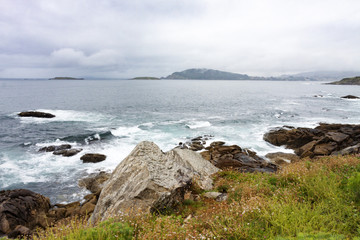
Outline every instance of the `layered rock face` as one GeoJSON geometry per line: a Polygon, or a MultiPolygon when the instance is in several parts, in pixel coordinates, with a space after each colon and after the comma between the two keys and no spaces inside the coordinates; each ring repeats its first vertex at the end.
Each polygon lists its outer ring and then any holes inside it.
{"type": "Polygon", "coordinates": [[[9,234],[14,236],[18,236],[12,231],[23,232],[27,232],[20,229],[33,229],[36,227],[46,227],[48,223],[46,214],[50,208],[50,200],[47,198],[41,195],[28,190],[22,189],[13,190],[0,191],[0,234],[9,234]]]}
{"type": "Polygon", "coordinates": [[[189,150],[176,148],[164,154],[155,143],[145,141],[138,144],[135,148],[116,168],[102,190],[97,204],[92,216],[94,222],[103,220],[114,215],[130,212],[156,212],[173,207],[183,200],[186,189],[195,183],[202,189],[211,189],[212,185],[212,180],[209,176],[220,170],[204,159],[197,153],[189,150]]]}
{"type": "Polygon", "coordinates": [[[318,156],[356,153],[360,153],[360,125],[340,124],[326,124],[322,123],[317,127],[313,129],[309,128],[298,128],[286,127],[270,131],[264,135],[264,140],[274,145],[279,146],[283,145],[290,149],[294,149],[296,154],[301,157],[313,157],[318,156]]]}

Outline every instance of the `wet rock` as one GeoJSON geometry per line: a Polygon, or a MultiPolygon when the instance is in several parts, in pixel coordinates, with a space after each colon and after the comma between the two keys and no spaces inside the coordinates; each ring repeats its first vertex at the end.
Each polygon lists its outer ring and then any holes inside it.
{"type": "Polygon", "coordinates": [[[225,142],[221,141],[215,141],[211,143],[210,146],[210,147],[221,146],[225,144],[225,142]]]}
{"type": "Polygon", "coordinates": [[[68,157],[73,156],[82,151],[82,149],[64,149],[62,150],[58,150],[53,152],[54,155],[61,155],[65,157],[68,157]]]}
{"type": "Polygon", "coordinates": [[[23,226],[32,230],[37,227],[46,227],[46,214],[50,208],[50,200],[47,198],[41,195],[28,190],[22,189],[18,189],[16,190],[12,190],[0,191],[0,234],[9,234],[10,232],[15,230],[18,225],[23,226]]]}
{"type": "Polygon", "coordinates": [[[202,158],[198,153],[189,150],[176,148],[168,152],[164,153],[160,150],[158,146],[151,142],[141,142],[135,148],[116,168],[102,190],[97,204],[91,218],[93,222],[104,220],[113,215],[124,213],[129,211],[157,213],[171,209],[184,200],[185,192],[189,189],[191,185],[196,183],[201,189],[212,189],[212,181],[210,175],[220,170],[202,158]]]}
{"type": "Polygon", "coordinates": [[[27,112],[22,112],[18,114],[18,116],[23,117],[29,117],[46,118],[53,118],[56,116],[54,115],[49,113],[34,111],[25,111],[27,112]]]}
{"type": "Polygon", "coordinates": [[[206,141],[212,138],[214,136],[210,135],[202,135],[204,136],[199,136],[183,143],[184,142],[180,142],[178,148],[185,149],[189,149],[193,151],[199,151],[205,148],[206,141]]]}
{"type": "Polygon", "coordinates": [[[359,99],[359,97],[352,95],[345,95],[347,96],[343,96],[340,98],[349,99],[359,99]]]}
{"type": "Polygon", "coordinates": [[[80,159],[84,162],[82,163],[95,163],[103,161],[106,159],[106,156],[102,154],[91,153],[83,155],[80,159]]]}
{"type": "Polygon", "coordinates": [[[102,171],[97,174],[93,174],[90,176],[79,180],[78,184],[80,187],[84,187],[93,193],[95,193],[102,190],[103,187],[105,183],[109,178],[111,174],[103,171],[102,171]]]}
{"type": "Polygon", "coordinates": [[[53,145],[45,147],[39,149],[39,152],[51,152],[63,150],[70,149],[73,147],[69,144],[64,144],[57,146],[53,145]]]}

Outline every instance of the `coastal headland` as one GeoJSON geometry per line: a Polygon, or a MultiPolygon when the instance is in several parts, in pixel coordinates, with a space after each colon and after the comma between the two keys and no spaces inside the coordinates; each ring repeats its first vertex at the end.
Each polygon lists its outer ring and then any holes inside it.
{"type": "MultiPolygon", "coordinates": [[[[267,159],[258,156],[256,152],[236,145],[229,145],[221,141],[212,141],[213,136],[209,135],[200,136],[186,142],[182,142],[174,149],[165,153],[155,144],[151,142],[141,142],[135,148],[117,167],[111,174],[103,172],[93,174],[79,182],[79,186],[85,187],[91,191],[83,200],[66,204],[51,204],[48,198],[39,194],[23,189],[0,191],[0,233],[9,237],[30,236],[35,233],[35,228],[48,229],[57,224],[66,222],[75,217],[81,217],[90,218],[92,223],[105,222],[115,216],[122,216],[133,217],[140,213],[144,216],[148,214],[164,216],[176,212],[183,211],[187,203],[208,205],[210,200],[211,206],[229,204],[234,200],[234,196],[241,189],[231,188],[234,180],[231,176],[238,178],[257,178],[263,176],[275,187],[281,187],[277,183],[284,175],[284,170],[304,164],[316,165],[321,164],[325,165],[323,159],[332,159],[327,161],[352,161],[351,165],[360,167],[360,160],[356,157],[360,152],[360,125],[342,124],[330,124],[322,123],[314,128],[296,128],[289,126],[285,126],[274,129],[264,134],[264,140],[272,144],[289,148],[294,150],[294,154],[277,152],[266,155],[267,159]]],[[[250,203],[248,198],[240,209],[245,209],[242,214],[246,213],[250,203]]],[[[51,146],[41,151],[60,151],[51,146]]],[[[188,221],[196,216],[196,211],[187,216],[188,221]]],[[[63,146],[66,151],[71,148],[63,146]]]]}

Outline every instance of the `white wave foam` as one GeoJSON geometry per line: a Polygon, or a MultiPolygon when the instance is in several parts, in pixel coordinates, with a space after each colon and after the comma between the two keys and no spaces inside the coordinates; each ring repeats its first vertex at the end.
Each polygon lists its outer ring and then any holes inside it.
{"type": "Polygon", "coordinates": [[[186,125],[188,128],[193,129],[208,127],[212,126],[211,125],[211,123],[207,121],[192,121],[194,122],[190,122],[187,124],[186,125]]]}
{"type": "Polygon", "coordinates": [[[137,126],[132,126],[134,127],[119,127],[115,129],[112,129],[110,130],[111,134],[117,137],[129,136],[144,131],[137,126]]]}
{"type": "Polygon", "coordinates": [[[40,147],[44,147],[52,145],[57,146],[59,146],[65,144],[69,144],[73,146],[78,146],[79,144],[75,142],[71,142],[65,141],[58,139],[54,140],[56,141],[49,142],[51,141],[47,142],[36,143],[35,146],[40,147]]]}

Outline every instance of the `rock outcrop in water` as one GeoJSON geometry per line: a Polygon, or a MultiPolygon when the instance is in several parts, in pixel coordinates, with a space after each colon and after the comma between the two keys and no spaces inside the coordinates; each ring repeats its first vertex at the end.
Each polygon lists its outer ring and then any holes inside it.
{"type": "Polygon", "coordinates": [[[61,155],[65,157],[68,157],[73,156],[82,151],[83,150],[79,148],[77,149],[72,149],[72,146],[69,144],[64,144],[56,146],[54,145],[53,145],[45,147],[39,149],[39,152],[53,152],[54,155],[61,155]]]}
{"type": "Polygon", "coordinates": [[[25,112],[22,112],[18,114],[18,116],[23,117],[29,117],[46,118],[53,118],[56,116],[54,115],[49,113],[34,111],[29,111],[25,112]]]}
{"type": "Polygon", "coordinates": [[[106,156],[102,154],[90,153],[84,155],[80,158],[83,162],[84,163],[95,163],[103,161],[106,159],[106,156]]]}
{"type": "Polygon", "coordinates": [[[359,99],[359,97],[352,95],[345,95],[347,96],[343,96],[340,98],[349,99],[359,99]]]}
{"type": "Polygon", "coordinates": [[[30,229],[31,230],[37,227],[45,227],[48,225],[47,218],[46,214],[50,208],[50,200],[47,198],[41,195],[28,190],[22,189],[18,189],[16,190],[12,190],[0,191],[0,234],[10,235],[12,237],[17,237],[18,235],[30,233],[30,229]]]}
{"type": "Polygon", "coordinates": [[[204,148],[207,150],[200,153],[204,159],[208,160],[215,166],[221,169],[231,168],[238,171],[243,172],[277,172],[277,165],[269,162],[260,157],[254,152],[248,149],[243,149],[237,145],[227,146],[226,147],[224,142],[214,142],[209,145],[211,146],[204,148]]]}
{"type": "Polygon", "coordinates": [[[305,157],[312,157],[330,155],[356,153],[360,153],[360,125],[342,124],[329,124],[321,123],[317,128],[301,128],[285,127],[273,130],[264,135],[264,140],[276,146],[284,146],[291,149],[294,149],[296,154],[302,158],[305,157]]]}
{"type": "Polygon", "coordinates": [[[212,180],[209,175],[216,173],[219,169],[215,167],[209,162],[205,160],[197,153],[189,150],[176,148],[164,154],[157,145],[151,142],[141,142],[135,148],[116,168],[107,182],[102,191],[95,209],[92,216],[92,222],[100,221],[114,215],[126,213],[130,211],[160,212],[175,206],[184,199],[185,192],[191,185],[196,183],[201,189],[210,189],[212,186],[212,180]]]}

